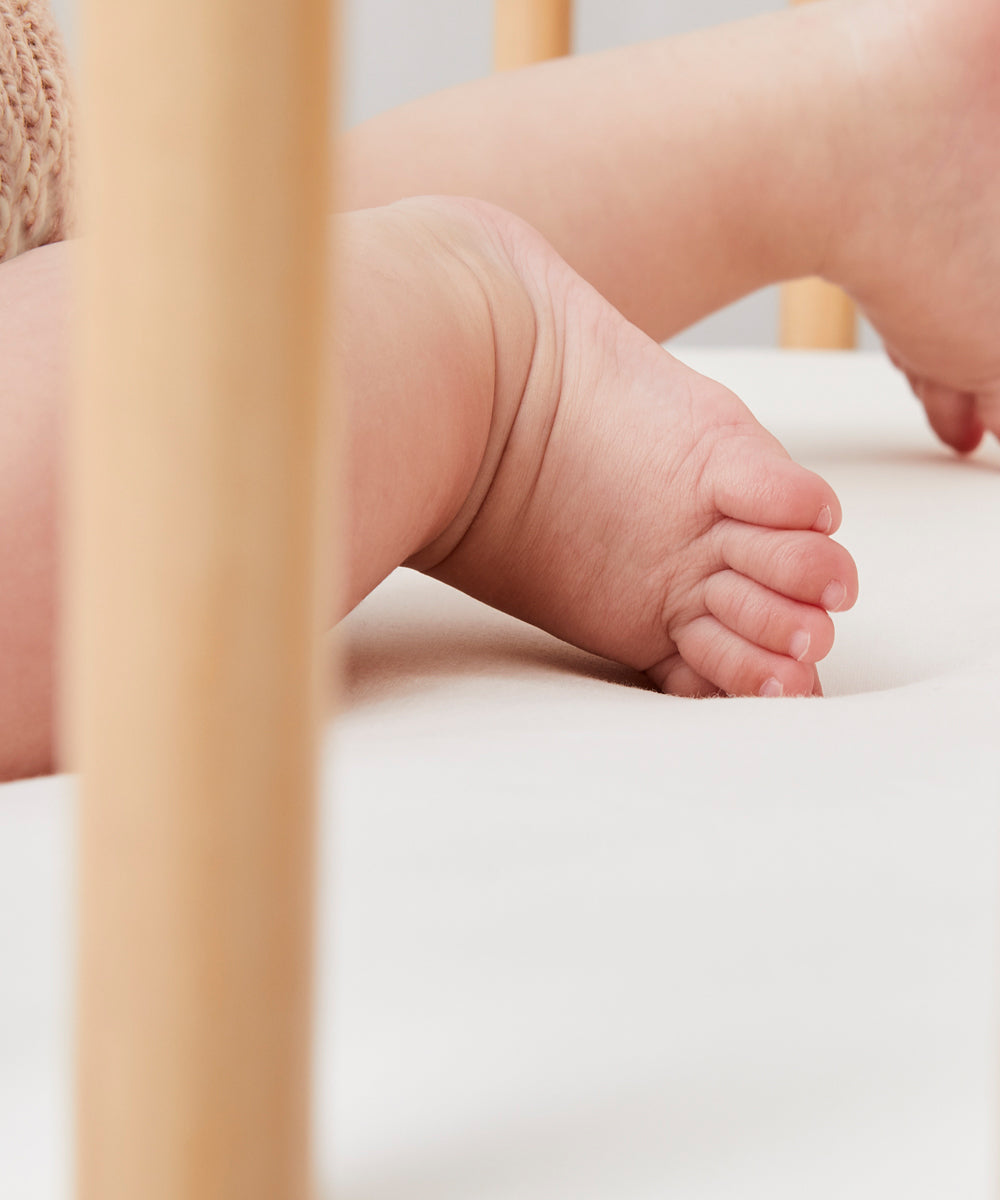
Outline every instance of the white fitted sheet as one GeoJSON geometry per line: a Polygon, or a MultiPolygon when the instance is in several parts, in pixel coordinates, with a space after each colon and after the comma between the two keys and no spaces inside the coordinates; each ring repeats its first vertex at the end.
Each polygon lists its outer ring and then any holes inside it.
{"type": "MultiPolygon", "coordinates": [[[[410,572],[397,572],[344,623],[346,683],[343,719],[327,733],[323,801],[316,1066],[316,1143],[321,1195],[356,1200],[625,1200],[679,1196],[687,1200],[992,1198],[1000,1154],[996,1144],[1000,1013],[996,984],[1000,707],[1000,454],[995,447],[964,464],[939,449],[904,386],[878,356],[702,351],[687,360],[735,388],[796,457],[829,478],[847,513],[840,537],[858,558],[863,590],[857,609],[838,618],[838,643],[822,671],[825,700],[683,701],[642,689],[639,679],[410,572]]],[[[73,779],[63,777],[0,787],[0,1195],[35,1200],[68,1198],[73,779]]]]}

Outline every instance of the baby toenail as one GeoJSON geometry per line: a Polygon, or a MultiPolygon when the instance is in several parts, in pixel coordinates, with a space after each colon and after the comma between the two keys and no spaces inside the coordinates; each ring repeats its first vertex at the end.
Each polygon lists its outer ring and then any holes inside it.
{"type": "Polygon", "coordinates": [[[825,534],[829,533],[832,528],[833,523],[832,512],[829,506],[824,505],[821,509],[816,522],[813,527],[814,531],[825,534]]]}
{"type": "Polygon", "coordinates": [[[767,680],[760,689],[759,694],[761,697],[774,698],[783,696],[784,692],[783,686],[777,678],[772,677],[767,680]]]}
{"type": "Polygon", "coordinates": [[[811,641],[811,636],[806,630],[799,630],[793,635],[790,645],[790,655],[797,661],[801,662],[805,657],[808,652],[811,641]]]}
{"type": "Polygon", "coordinates": [[[830,612],[837,612],[846,598],[847,591],[845,586],[842,582],[835,580],[829,583],[823,593],[820,601],[821,607],[830,612]]]}

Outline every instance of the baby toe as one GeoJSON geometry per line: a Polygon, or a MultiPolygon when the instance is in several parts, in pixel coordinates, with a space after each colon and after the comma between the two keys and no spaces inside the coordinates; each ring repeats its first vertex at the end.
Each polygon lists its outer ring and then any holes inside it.
{"type": "Polygon", "coordinates": [[[678,653],[649,669],[647,675],[661,692],[681,697],[694,698],[705,698],[723,694],[720,688],[693,670],[678,653]]]}
{"type": "Polygon", "coordinates": [[[831,650],[834,640],[834,624],[824,610],[814,605],[794,601],[732,570],[712,574],[706,581],[703,599],[707,610],[724,625],[747,640],[767,649],[801,662],[813,664],[824,658],[831,650]]]}
{"type": "Polygon", "coordinates": [[[973,395],[918,379],[913,387],[922,402],[930,425],[941,440],[960,453],[969,453],[977,448],[984,434],[984,428],[977,412],[976,400],[973,395]]]}
{"type": "Polygon", "coordinates": [[[798,531],[776,531],[730,521],[721,528],[720,554],[728,567],[791,599],[832,611],[842,611],[854,606],[858,593],[857,569],[849,553],[839,544],[819,533],[798,531]]]}
{"type": "Polygon", "coordinates": [[[726,516],[755,525],[784,529],[816,530],[822,533],[834,533],[843,520],[841,506],[832,488],[819,476],[795,463],[776,443],[772,446],[755,438],[731,438],[718,447],[711,464],[714,505],[726,516]]]}
{"type": "Polygon", "coordinates": [[[987,430],[996,437],[1000,439],[1000,384],[996,387],[981,391],[977,393],[974,400],[976,417],[976,421],[980,430],[987,430]]]}
{"type": "Polygon", "coordinates": [[[768,650],[744,638],[709,614],[695,619],[675,634],[676,647],[692,669],[732,696],[809,696],[813,694],[816,677],[814,666],[768,650]]]}

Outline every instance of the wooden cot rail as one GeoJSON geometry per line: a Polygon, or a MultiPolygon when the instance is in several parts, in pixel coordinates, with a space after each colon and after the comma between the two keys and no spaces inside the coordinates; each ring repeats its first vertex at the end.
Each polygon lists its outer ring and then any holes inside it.
{"type": "Polygon", "coordinates": [[[308,1146],[314,821],[322,596],[317,548],[331,521],[317,502],[319,457],[327,451],[322,405],[328,195],[330,0],[89,0],[84,20],[84,211],[79,392],[71,439],[67,740],[68,761],[80,772],[76,1145],[78,1200],[305,1200],[311,1190],[308,1146]]]}
{"type": "MultiPolygon", "coordinates": [[[[84,246],[78,310],[85,313],[68,491],[66,757],[80,773],[76,1143],[79,1200],[256,1200],[309,1196],[309,1066],[314,824],[322,619],[330,584],[319,549],[334,517],[320,502],[319,460],[332,449],[322,414],[328,193],[330,0],[213,0],[213,4],[89,0],[84,23],[84,246]]],[[[502,70],[570,52],[572,0],[496,0],[496,64],[502,70]]],[[[829,303],[786,291],[786,334],[829,303]]]]}
{"type": "Polygon", "coordinates": [[[857,344],[857,310],[849,296],[835,286],[817,278],[788,281],[781,289],[780,328],[780,345],[786,349],[854,349],[857,344]]]}
{"type": "Polygon", "coordinates": [[[569,54],[571,49],[572,23],[572,0],[496,0],[494,10],[495,22],[494,63],[497,71],[514,69],[551,58],[569,54]]]}

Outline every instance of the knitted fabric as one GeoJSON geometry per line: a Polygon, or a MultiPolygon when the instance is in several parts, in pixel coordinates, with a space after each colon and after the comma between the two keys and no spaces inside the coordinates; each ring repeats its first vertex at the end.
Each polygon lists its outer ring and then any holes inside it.
{"type": "Polygon", "coordinates": [[[67,64],[63,45],[45,0],[0,0],[0,261],[44,244],[64,238],[73,231],[72,192],[73,150],[67,64]]]}

